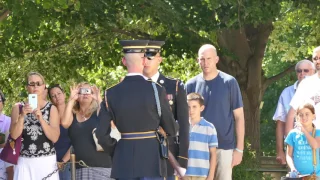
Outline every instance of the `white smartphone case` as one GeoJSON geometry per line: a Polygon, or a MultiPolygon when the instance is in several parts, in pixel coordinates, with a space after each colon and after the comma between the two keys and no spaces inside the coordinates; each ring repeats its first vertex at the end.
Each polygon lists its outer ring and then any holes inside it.
{"type": "Polygon", "coordinates": [[[37,94],[29,94],[28,99],[29,103],[33,110],[35,110],[36,109],[38,105],[37,104],[38,100],[37,99],[37,94]]]}

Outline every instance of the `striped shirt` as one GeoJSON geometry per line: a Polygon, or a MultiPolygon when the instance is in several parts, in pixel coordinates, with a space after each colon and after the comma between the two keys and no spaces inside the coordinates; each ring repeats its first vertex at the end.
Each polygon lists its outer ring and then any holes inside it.
{"type": "Polygon", "coordinates": [[[213,124],[207,121],[203,118],[202,117],[199,123],[194,125],[195,126],[190,125],[190,139],[188,155],[189,156],[188,163],[188,167],[186,172],[186,176],[196,176],[207,177],[209,172],[210,164],[210,148],[216,148],[218,145],[217,133],[215,128],[213,124]]]}

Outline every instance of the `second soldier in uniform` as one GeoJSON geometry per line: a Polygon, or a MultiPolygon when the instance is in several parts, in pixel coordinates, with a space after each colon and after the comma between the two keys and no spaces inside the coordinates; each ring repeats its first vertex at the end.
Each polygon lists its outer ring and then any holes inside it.
{"type": "MultiPolygon", "coordinates": [[[[169,148],[172,153],[178,161],[182,169],[180,169],[180,173],[185,174],[188,163],[189,134],[189,122],[188,107],[185,88],[183,83],[180,80],[169,78],[160,73],[159,73],[158,69],[162,60],[160,53],[161,47],[165,42],[163,41],[149,41],[146,51],[146,55],[148,59],[145,66],[143,71],[143,75],[147,77],[152,79],[152,81],[156,82],[163,86],[166,90],[166,96],[171,108],[174,117],[177,121],[179,125],[179,136],[172,137],[168,137],[169,143],[169,148]]],[[[174,179],[174,170],[170,163],[166,163],[168,164],[167,173],[167,179],[169,180],[174,179]]]]}

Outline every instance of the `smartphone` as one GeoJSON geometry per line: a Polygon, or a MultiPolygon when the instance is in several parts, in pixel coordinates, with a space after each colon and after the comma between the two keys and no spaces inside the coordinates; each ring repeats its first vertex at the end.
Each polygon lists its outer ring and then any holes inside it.
{"type": "Polygon", "coordinates": [[[38,104],[37,96],[38,98],[37,94],[29,94],[28,97],[28,102],[33,110],[37,109],[38,105],[37,102],[38,104]]]}

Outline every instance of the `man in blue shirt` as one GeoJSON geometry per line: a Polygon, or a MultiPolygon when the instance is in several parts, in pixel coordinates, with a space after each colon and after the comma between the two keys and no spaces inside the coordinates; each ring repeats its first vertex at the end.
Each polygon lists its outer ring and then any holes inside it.
{"type": "Polygon", "coordinates": [[[207,44],[201,47],[198,52],[198,62],[203,72],[194,77],[187,82],[186,85],[187,94],[194,92],[201,94],[204,98],[205,102],[205,108],[201,115],[216,127],[218,138],[217,160],[217,164],[215,176],[215,180],[232,180],[232,168],[241,163],[243,154],[244,144],[244,136],[245,130],[244,121],[243,104],[239,86],[235,78],[217,69],[217,65],[219,58],[217,55],[216,49],[213,45],[207,44]],[[235,137],[234,130],[236,129],[237,140],[235,137]]]}

